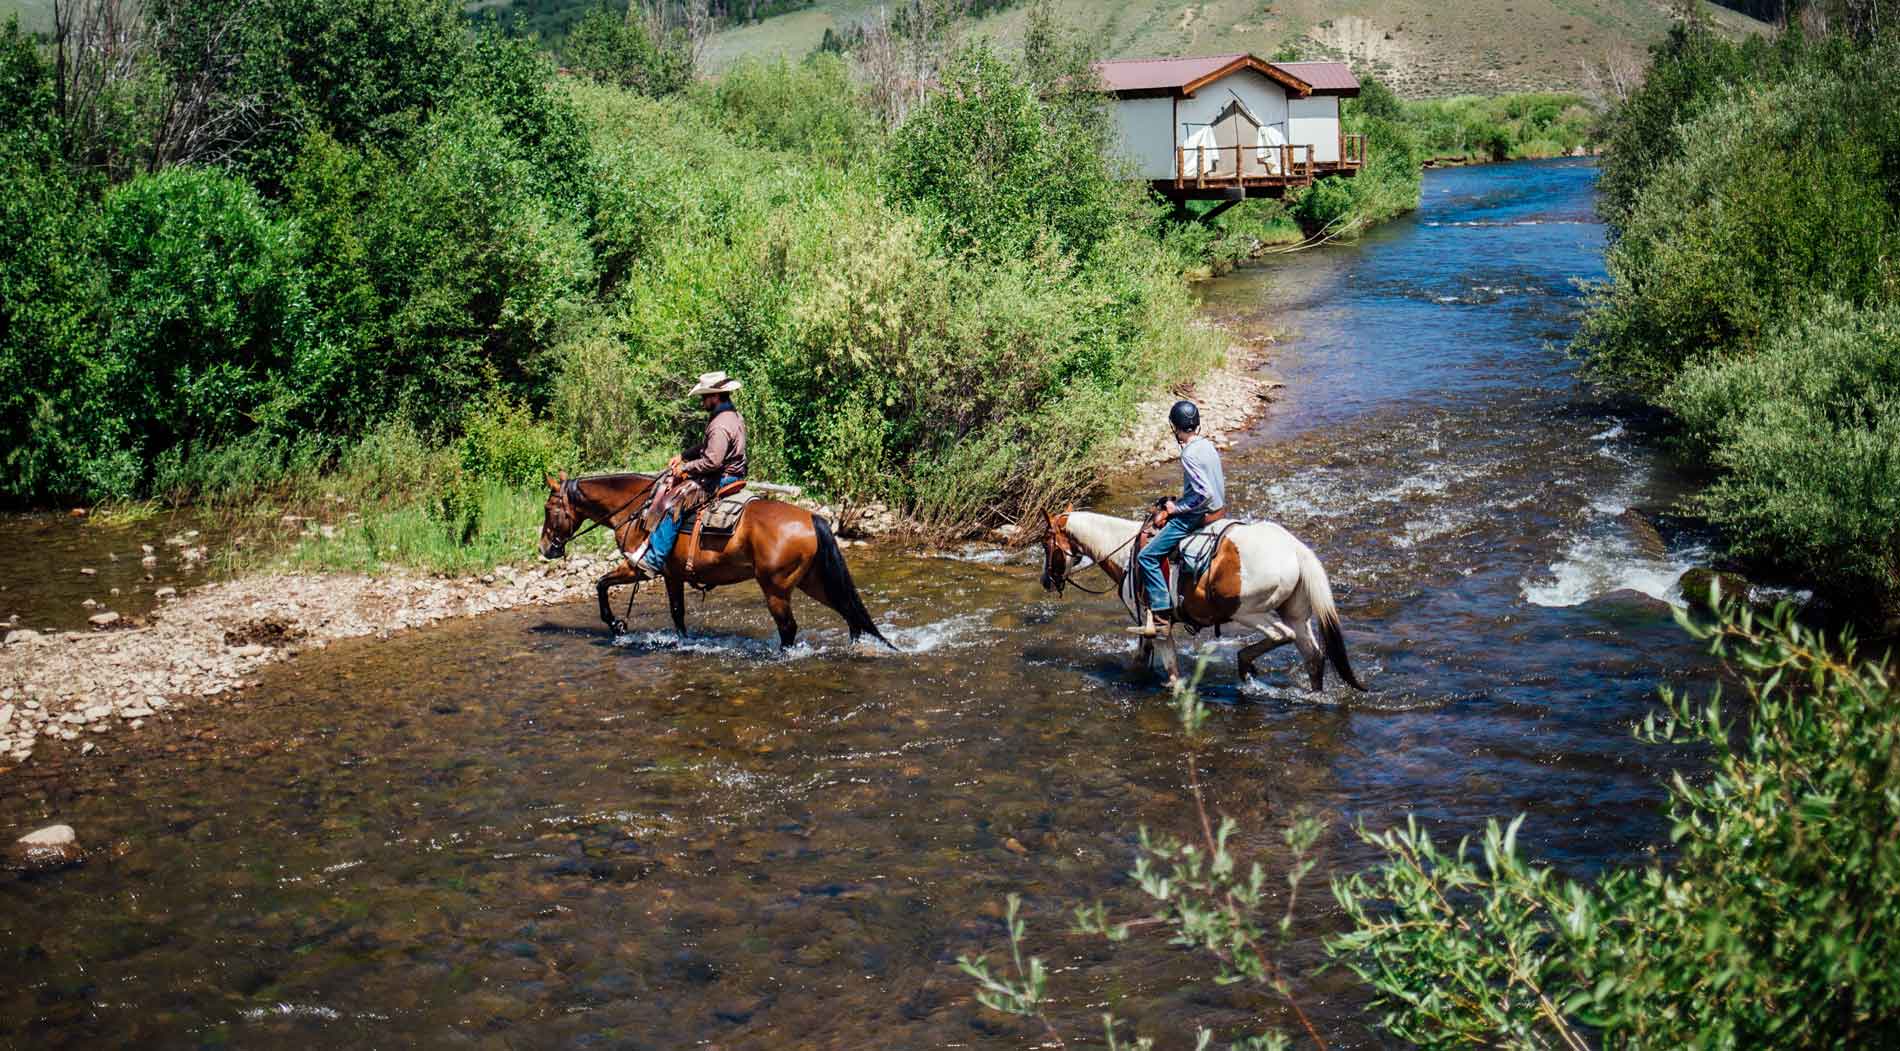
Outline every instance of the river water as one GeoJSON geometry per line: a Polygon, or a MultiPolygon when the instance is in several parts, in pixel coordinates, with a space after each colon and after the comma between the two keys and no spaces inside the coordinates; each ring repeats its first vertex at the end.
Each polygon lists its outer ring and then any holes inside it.
{"type": "MultiPolygon", "coordinates": [[[[330,649],[275,668],[236,703],[195,705],[135,760],[104,752],[52,779],[4,785],[0,831],[65,820],[94,851],[87,865],[49,878],[0,881],[0,1042],[41,1048],[112,1045],[828,1048],[1035,1047],[1037,1030],[974,1006],[954,958],[1004,947],[997,903],[1019,891],[1068,1033],[1094,1032],[1107,1004],[1171,1046],[1191,1046],[1192,1022],[1235,1028],[1287,1020],[1273,999],[1211,985],[1203,958],[1152,942],[1113,947],[1063,933],[1072,906],[1099,898],[1131,916],[1141,905],[1125,876],[1139,826],[1188,833],[1182,739],[1156,685],[1126,674],[1122,613],[1106,598],[1041,593],[1034,557],[976,549],[918,554],[873,547],[850,551],[859,584],[902,655],[849,649],[835,617],[804,604],[804,643],[782,657],[757,596],[735,588],[691,606],[692,641],[673,647],[658,596],[641,597],[630,639],[605,640],[589,605],[509,613],[330,649]]],[[[1591,165],[1567,160],[1428,172],[1420,212],[1349,245],[1280,258],[1209,285],[1210,314],[1282,336],[1272,365],[1288,396],[1227,458],[1234,506],[1279,521],[1316,548],[1336,583],[1350,649],[1371,694],[1298,689],[1290,647],[1269,656],[1262,682],[1234,682],[1231,639],[1213,643],[1211,744],[1201,762],[1212,803],[1242,824],[1241,846],[1275,860],[1279,824],[1300,811],[1328,819],[1321,873],[1353,871],[1373,859],[1349,829],[1418,820],[1448,839],[1480,830],[1485,818],[1529,812],[1521,842],[1575,876],[1643,857],[1663,839],[1658,778],[1687,758],[1632,743],[1629,731],[1662,685],[1704,674],[1708,663],[1672,626],[1663,603],[1700,544],[1667,517],[1626,513],[1669,504],[1681,484],[1575,376],[1561,349],[1580,305],[1575,280],[1602,276],[1591,165]]],[[[1296,985],[1335,1047],[1381,1047],[1356,984],[1335,972],[1296,985]]],[[[1306,968],[1340,920],[1321,883],[1301,900],[1290,961],[1306,968]]],[[[1127,511],[1173,481],[1168,468],[1118,487],[1100,506],[1127,511]]]]}

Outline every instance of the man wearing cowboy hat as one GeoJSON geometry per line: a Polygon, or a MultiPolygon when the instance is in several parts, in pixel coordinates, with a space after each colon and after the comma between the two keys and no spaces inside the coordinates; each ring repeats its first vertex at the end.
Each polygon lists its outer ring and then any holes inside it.
{"type": "MultiPolygon", "coordinates": [[[[731,395],[743,385],[721,370],[701,375],[690,394],[700,398],[702,407],[711,414],[707,425],[705,442],[682,457],[673,457],[667,470],[680,477],[695,480],[711,498],[733,483],[745,479],[747,468],[745,423],[731,401],[731,395]]],[[[660,577],[684,524],[680,514],[667,514],[651,534],[645,555],[635,568],[645,576],[660,577]]]]}

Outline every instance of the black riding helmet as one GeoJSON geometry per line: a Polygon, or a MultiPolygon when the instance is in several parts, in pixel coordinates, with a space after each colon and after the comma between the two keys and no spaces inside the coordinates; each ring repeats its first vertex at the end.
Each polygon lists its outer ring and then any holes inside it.
{"type": "Polygon", "coordinates": [[[1192,401],[1180,400],[1173,405],[1169,413],[1169,420],[1174,427],[1185,432],[1196,432],[1200,426],[1200,414],[1196,405],[1192,401]]]}

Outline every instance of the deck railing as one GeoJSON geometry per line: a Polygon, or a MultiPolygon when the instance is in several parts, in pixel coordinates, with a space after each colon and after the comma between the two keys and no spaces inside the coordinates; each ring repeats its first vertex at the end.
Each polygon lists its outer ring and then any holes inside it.
{"type": "Polygon", "coordinates": [[[1340,141],[1340,165],[1346,167],[1359,167],[1365,165],[1367,154],[1367,139],[1364,133],[1341,134],[1340,141]]]}
{"type": "Polygon", "coordinates": [[[1313,147],[1308,144],[1285,144],[1274,146],[1183,146],[1178,149],[1176,182],[1202,186],[1227,184],[1298,184],[1312,181],[1316,169],[1313,147]]]}

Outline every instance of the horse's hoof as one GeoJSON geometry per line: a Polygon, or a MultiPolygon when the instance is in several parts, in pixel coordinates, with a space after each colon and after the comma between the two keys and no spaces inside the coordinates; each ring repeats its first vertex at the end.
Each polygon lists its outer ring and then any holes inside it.
{"type": "Polygon", "coordinates": [[[623,620],[615,619],[609,623],[610,634],[615,637],[619,637],[627,634],[629,630],[628,626],[623,620]]]}

